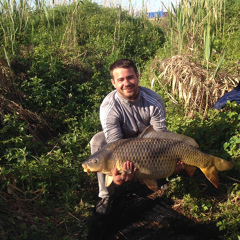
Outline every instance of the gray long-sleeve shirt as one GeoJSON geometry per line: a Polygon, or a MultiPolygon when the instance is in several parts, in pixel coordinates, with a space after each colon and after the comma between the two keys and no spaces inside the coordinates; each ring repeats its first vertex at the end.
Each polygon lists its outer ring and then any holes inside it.
{"type": "Polygon", "coordinates": [[[166,112],[164,103],[161,97],[155,92],[147,88],[143,87],[139,87],[139,93],[136,99],[132,101],[129,101],[119,96],[116,90],[113,91],[106,96],[102,103],[100,107],[100,119],[107,143],[113,142],[125,138],[130,138],[138,136],[147,126],[152,125],[156,131],[167,131],[166,122],[166,112]]]}

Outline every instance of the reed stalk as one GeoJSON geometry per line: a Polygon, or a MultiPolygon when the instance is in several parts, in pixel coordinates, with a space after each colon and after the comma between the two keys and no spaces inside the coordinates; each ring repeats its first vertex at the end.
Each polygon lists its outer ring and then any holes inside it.
{"type": "Polygon", "coordinates": [[[226,53],[225,50],[224,50],[219,61],[214,73],[213,78],[215,78],[217,74],[221,67],[224,60],[225,54],[226,53]]]}
{"type": "Polygon", "coordinates": [[[205,24],[204,33],[204,56],[207,63],[207,70],[209,70],[209,61],[211,57],[212,53],[213,46],[214,34],[211,34],[211,27],[209,23],[206,26],[205,24]]]}
{"type": "Polygon", "coordinates": [[[2,13],[0,16],[0,31],[2,31],[2,37],[3,35],[2,41],[3,39],[2,45],[4,49],[5,47],[5,51],[11,51],[11,55],[15,54],[17,42],[16,39],[19,39],[20,35],[24,34],[24,32],[28,26],[29,22],[30,8],[28,2],[25,0],[15,1],[17,0],[8,1],[4,0],[0,2],[0,12],[2,13]]]}
{"type": "MultiPolygon", "coordinates": [[[[171,48],[172,50],[173,42],[173,15],[170,7],[168,7],[168,14],[169,18],[170,32],[170,40],[171,48]]],[[[172,8],[174,8],[173,4],[172,3],[172,8]]]]}
{"type": "Polygon", "coordinates": [[[117,15],[115,27],[113,41],[112,54],[115,50],[116,41],[117,39],[119,43],[120,39],[121,25],[121,7],[119,7],[118,15],[117,15]],[[118,37],[116,36],[117,34],[117,29],[118,31],[118,37]]]}

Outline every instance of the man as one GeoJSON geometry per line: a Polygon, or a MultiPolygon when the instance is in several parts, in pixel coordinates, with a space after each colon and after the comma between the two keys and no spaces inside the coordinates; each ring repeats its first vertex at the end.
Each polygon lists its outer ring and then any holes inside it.
{"type": "MultiPolygon", "coordinates": [[[[103,101],[100,107],[100,118],[103,131],[96,134],[91,140],[90,144],[92,154],[98,150],[106,144],[125,138],[130,138],[137,137],[147,126],[152,125],[156,131],[167,131],[166,122],[166,114],[164,102],[158,94],[147,88],[139,86],[139,74],[135,65],[130,59],[121,59],[114,62],[110,67],[111,82],[115,88],[115,90],[108,94],[103,101]]],[[[105,174],[98,173],[99,193],[99,197],[103,199],[96,205],[96,212],[99,214],[104,215],[108,214],[111,208],[112,199],[115,189],[115,185],[121,185],[125,182],[132,181],[136,169],[131,162],[124,162],[124,169],[129,170],[130,174],[121,175],[115,167],[113,170],[113,183],[109,187],[105,187],[105,174]]]]}

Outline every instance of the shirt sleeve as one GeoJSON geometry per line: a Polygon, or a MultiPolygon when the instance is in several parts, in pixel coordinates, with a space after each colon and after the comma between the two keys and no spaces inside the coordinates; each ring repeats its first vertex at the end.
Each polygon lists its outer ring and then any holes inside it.
{"type": "Polygon", "coordinates": [[[108,101],[103,101],[100,108],[100,119],[103,131],[104,132],[107,143],[109,143],[114,142],[123,138],[123,136],[120,124],[120,115],[116,110],[114,107],[114,101],[115,100],[111,99],[108,101]]]}
{"type": "Polygon", "coordinates": [[[166,120],[166,112],[165,105],[161,97],[159,96],[151,110],[152,110],[151,113],[150,123],[156,131],[167,131],[166,120]]]}

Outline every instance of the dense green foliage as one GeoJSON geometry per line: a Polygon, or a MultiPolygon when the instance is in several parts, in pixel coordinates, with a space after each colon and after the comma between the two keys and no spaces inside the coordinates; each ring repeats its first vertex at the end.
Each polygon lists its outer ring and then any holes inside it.
{"type": "Polygon", "coordinates": [[[133,58],[138,64],[139,68],[143,67],[143,63],[150,58],[163,43],[164,37],[160,28],[152,25],[146,18],[135,18],[117,8],[104,8],[88,1],[80,1],[73,5],[52,7],[43,6],[32,11],[28,5],[22,6],[22,1],[11,8],[6,0],[1,6],[0,51],[1,59],[6,59],[11,69],[2,65],[13,77],[13,86],[8,84],[8,75],[3,73],[2,85],[0,91],[5,100],[11,101],[7,107],[2,105],[0,130],[1,194],[0,239],[58,239],[67,236],[63,239],[85,239],[87,232],[86,222],[93,206],[94,193],[96,185],[95,174],[91,178],[82,172],[81,162],[90,154],[88,142],[94,133],[101,129],[98,116],[99,106],[104,96],[112,89],[110,84],[108,68],[113,61],[120,57],[133,58]],[[24,109],[19,118],[19,105],[24,109]],[[12,102],[17,106],[17,110],[10,107],[12,102]],[[19,227],[13,229],[11,225],[19,227]]]}
{"type": "MultiPolygon", "coordinates": [[[[51,7],[39,2],[35,9],[23,1],[10,3],[4,0],[0,6],[0,98],[0,157],[0,239],[85,239],[88,231],[87,222],[91,216],[96,194],[96,179],[94,174],[88,176],[82,172],[81,162],[90,155],[89,142],[94,133],[101,129],[98,114],[99,105],[106,94],[112,89],[109,79],[108,67],[113,61],[121,57],[133,58],[141,72],[148,72],[147,65],[158,51],[169,57],[174,46],[169,50],[170,40],[164,44],[165,36],[158,24],[152,24],[143,16],[135,17],[119,8],[106,8],[87,1],[81,1],[65,6],[51,7]]],[[[228,180],[225,173],[220,174],[224,195],[229,188],[229,199],[223,201],[219,204],[206,194],[201,194],[201,184],[207,185],[209,190],[213,188],[199,173],[192,179],[183,176],[170,179],[172,187],[169,193],[169,197],[184,199],[184,208],[187,214],[205,221],[214,220],[226,235],[226,239],[236,239],[240,234],[238,227],[239,221],[239,185],[233,181],[239,178],[240,167],[239,156],[240,136],[239,105],[229,104],[223,111],[209,110],[207,116],[197,116],[193,119],[185,116],[181,105],[175,106],[159,86],[155,90],[162,95],[167,107],[168,116],[167,121],[170,130],[194,137],[203,151],[225,158],[235,163],[235,168],[226,174],[233,178],[228,180]]],[[[239,44],[238,33],[239,7],[235,1],[229,0],[226,5],[226,35],[230,32],[229,45],[228,60],[235,61],[239,44]],[[231,12],[235,12],[236,21],[232,22],[231,12]]],[[[226,44],[215,41],[215,48],[221,52],[226,44]]],[[[143,77],[142,84],[150,87],[147,79],[143,77]]]]}

